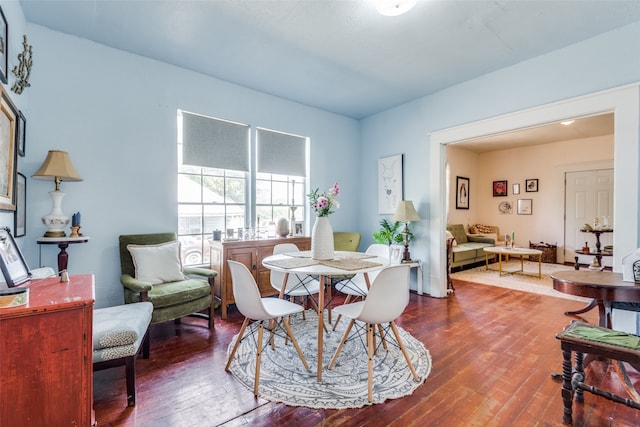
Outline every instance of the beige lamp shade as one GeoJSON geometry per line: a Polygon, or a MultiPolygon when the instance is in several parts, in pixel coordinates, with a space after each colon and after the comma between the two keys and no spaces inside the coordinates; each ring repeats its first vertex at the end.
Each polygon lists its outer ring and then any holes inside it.
{"type": "Polygon", "coordinates": [[[57,150],[50,150],[41,167],[31,176],[38,179],[46,179],[58,181],[81,181],[82,179],[71,162],[68,152],[57,150]]]}
{"type": "Polygon", "coordinates": [[[392,220],[406,223],[416,221],[420,221],[421,219],[417,213],[414,206],[412,201],[403,201],[405,200],[399,202],[397,206],[392,220]]]}

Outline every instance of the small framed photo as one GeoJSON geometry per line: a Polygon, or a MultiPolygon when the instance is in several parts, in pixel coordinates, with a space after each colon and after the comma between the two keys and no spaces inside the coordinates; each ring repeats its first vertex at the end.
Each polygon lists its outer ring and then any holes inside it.
{"type": "Polygon", "coordinates": [[[456,179],[456,189],[457,187],[456,196],[456,209],[469,209],[469,192],[470,188],[469,186],[470,182],[469,178],[457,176],[456,179]]]}
{"type": "Polygon", "coordinates": [[[17,286],[30,278],[31,274],[25,260],[7,226],[0,229],[0,268],[3,274],[5,282],[9,288],[17,286]]]}
{"type": "Polygon", "coordinates": [[[513,195],[517,195],[520,194],[520,184],[513,184],[512,191],[513,191],[513,195]]]}
{"type": "Polygon", "coordinates": [[[21,237],[26,235],[26,178],[24,174],[17,172],[16,189],[16,209],[14,212],[14,229],[15,237],[21,237]]]}
{"type": "Polygon", "coordinates": [[[538,192],[538,179],[526,179],[525,182],[525,188],[526,192],[538,192]]]}
{"type": "Polygon", "coordinates": [[[517,204],[517,214],[520,215],[532,215],[532,199],[518,199],[517,204]]]}
{"type": "Polygon", "coordinates": [[[19,114],[17,130],[17,141],[16,139],[18,150],[18,155],[24,158],[25,154],[26,132],[26,119],[21,110],[19,114]]]}
{"type": "Polygon", "coordinates": [[[304,222],[302,221],[296,221],[295,224],[294,236],[296,236],[300,237],[304,236],[304,222]]]}
{"type": "Polygon", "coordinates": [[[493,197],[506,197],[508,194],[508,181],[504,180],[505,181],[493,181],[493,197]]]}

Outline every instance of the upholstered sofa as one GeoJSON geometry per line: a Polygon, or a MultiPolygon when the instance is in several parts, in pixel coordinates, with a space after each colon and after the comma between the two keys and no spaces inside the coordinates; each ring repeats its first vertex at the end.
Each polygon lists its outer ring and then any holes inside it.
{"type": "MultiPolygon", "coordinates": [[[[488,247],[495,246],[496,240],[491,237],[477,236],[469,235],[463,224],[450,224],[445,228],[450,232],[454,239],[452,250],[451,268],[461,267],[485,261],[486,257],[483,248],[488,247]]],[[[493,260],[496,255],[490,254],[488,259],[493,260]]]]}

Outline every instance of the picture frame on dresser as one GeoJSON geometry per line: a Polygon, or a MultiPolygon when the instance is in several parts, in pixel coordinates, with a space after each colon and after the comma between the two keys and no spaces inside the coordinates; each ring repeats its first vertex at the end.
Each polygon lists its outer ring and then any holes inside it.
{"type": "Polygon", "coordinates": [[[28,266],[8,227],[0,227],[0,270],[2,271],[4,282],[10,288],[17,286],[30,279],[31,274],[28,266]]]}
{"type": "Polygon", "coordinates": [[[295,223],[294,236],[300,237],[304,236],[304,222],[302,221],[296,221],[295,223]]]}

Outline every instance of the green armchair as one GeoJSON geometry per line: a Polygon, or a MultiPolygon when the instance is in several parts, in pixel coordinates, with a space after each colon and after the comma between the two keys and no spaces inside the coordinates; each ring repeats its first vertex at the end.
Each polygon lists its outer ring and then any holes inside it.
{"type": "Polygon", "coordinates": [[[150,301],[153,305],[151,324],[159,323],[171,320],[179,321],[180,317],[193,316],[208,319],[208,329],[214,329],[214,312],[215,308],[214,283],[217,272],[211,269],[192,267],[182,267],[180,261],[179,244],[175,233],[156,233],[152,234],[124,235],[119,236],[119,246],[121,269],[121,282],[124,287],[124,303],[135,303],[141,301],[150,301]]]}
{"type": "Polygon", "coordinates": [[[361,240],[361,234],[357,232],[333,232],[334,242],[334,250],[339,251],[350,251],[354,252],[357,251],[361,240]]]}

